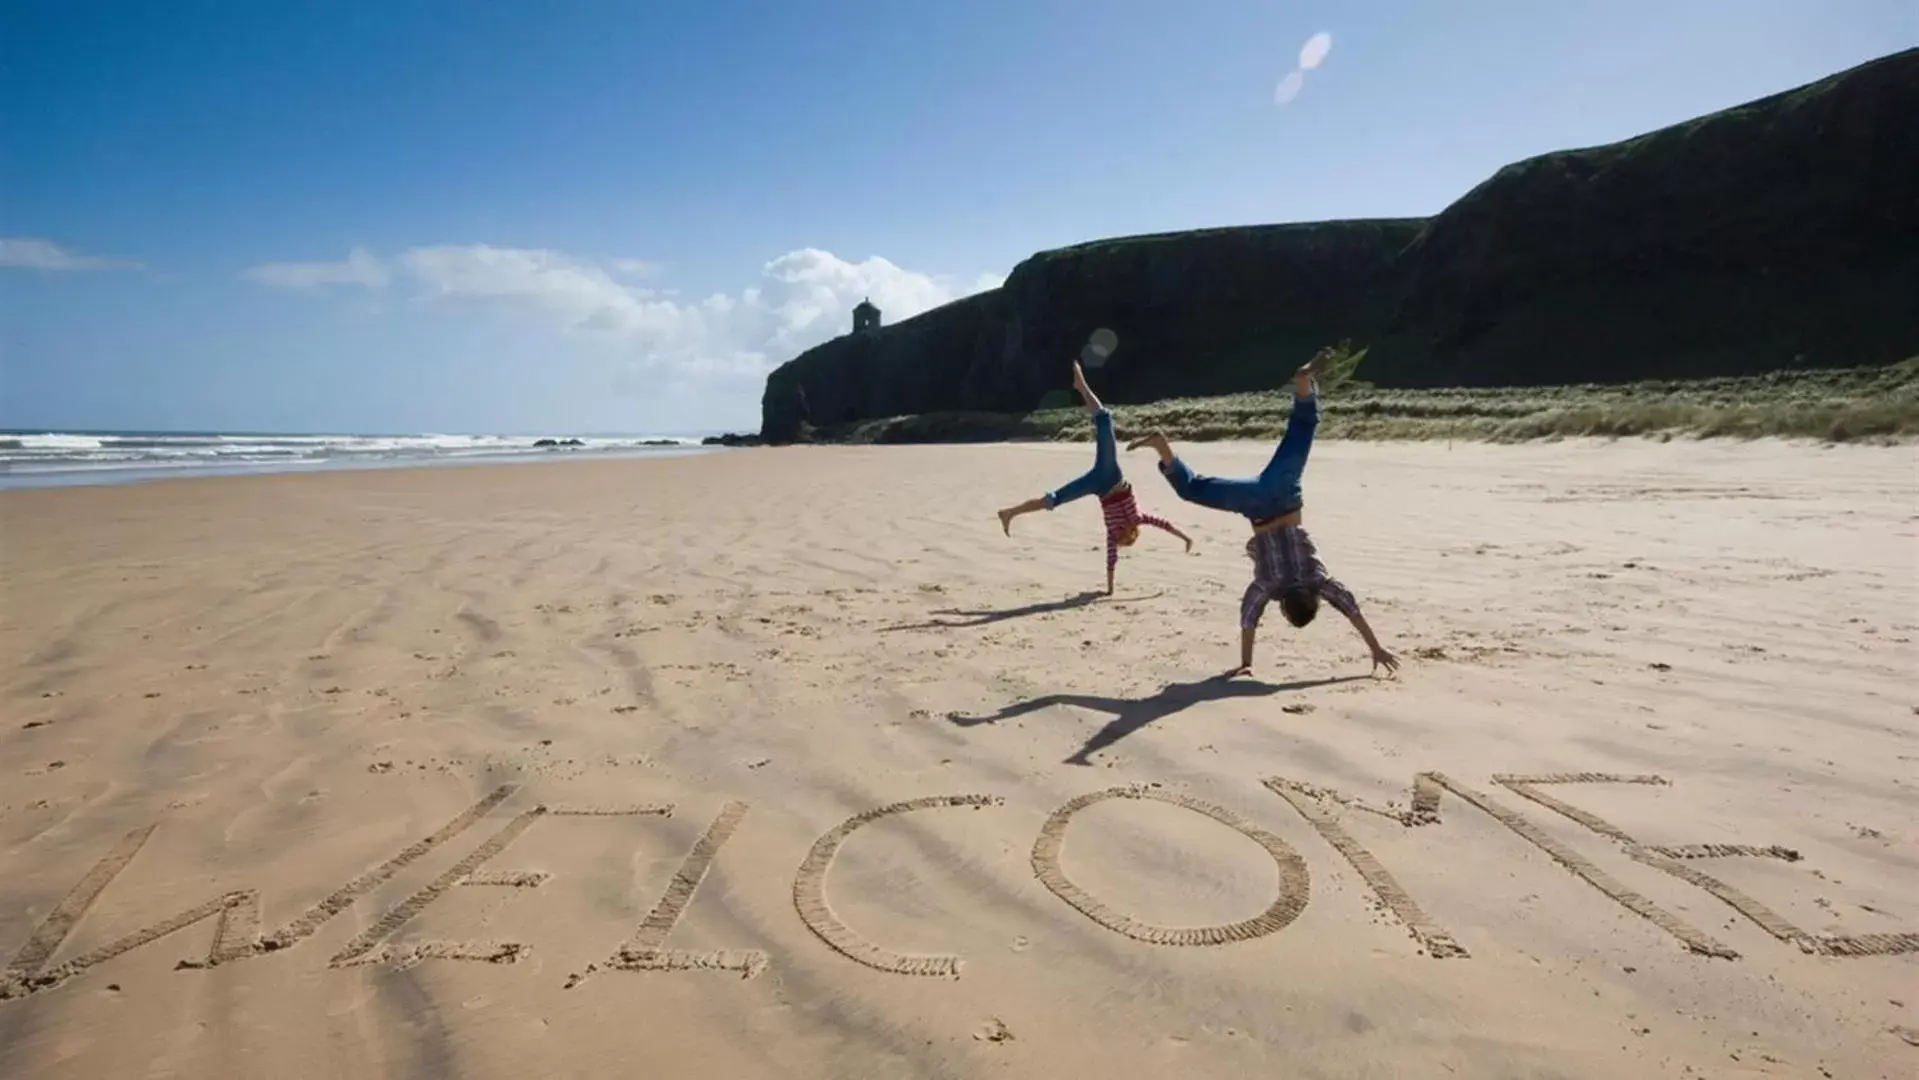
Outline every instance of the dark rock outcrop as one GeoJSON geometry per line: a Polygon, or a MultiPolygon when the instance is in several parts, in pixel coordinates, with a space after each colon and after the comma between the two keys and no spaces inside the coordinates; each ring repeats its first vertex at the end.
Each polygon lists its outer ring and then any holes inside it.
{"type": "Polygon", "coordinates": [[[792,441],[805,425],[823,427],[869,418],[947,410],[1026,411],[1048,391],[1068,385],[1068,363],[1096,326],[1116,330],[1121,346],[1098,376],[1101,395],[1116,403],[1141,402],[1177,394],[1224,393],[1270,387],[1296,364],[1291,358],[1336,338],[1383,325],[1394,256],[1416,236],[1422,221],[1406,219],[1232,228],[1097,242],[1036,254],[1017,265],[1003,285],[876,331],[834,339],[803,354],[770,374],[762,404],[762,436],[770,442],[792,441]]]}
{"type": "Polygon", "coordinates": [[[807,427],[873,417],[927,411],[962,398],[971,373],[995,367],[1007,331],[1001,290],[992,290],[941,307],[891,326],[842,337],[810,350],[770,373],[762,402],[762,438],[771,443],[791,442],[807,427]]]}
{"type": "Polygon", "coordinates": [[[1374,342],[1364,376],[1385,386],[1528,385],[1748,374],[1771,370],[1895,362],[1919,350],[1919,64],[1919,48],[1870,63],[1813,84],[1609,146],[1550,154],[1506,167],[1435,216],[1401,257],[1401,291],[1388,335],[1374,342]]]}
{"type": "Polygon", "coordinates": [[[1360,376],[1384,386],[1565,384],[1887,363],[1919,353],[1919,140],[1910,133],[1919,109],[1919,50],[1913,48],[1800,88],[1610,146],[1551,154],[1506,167],[1434,218],[1260,226],[1116,239],[1040,253],[1018,264],[1003,286],[887,327],[837,339],[806,352],[769,375],[762,404],[762,437],[776,443],[803,437],[809,427],[938,411],[1024,412],[1067,383],[1067,364],[1095,326],[1117,330],[1121,348],[1096,378],[1103,396],[1116,404],[1278,387],[1311,349],[1346,338],[1372,349],[1360,376]]]}

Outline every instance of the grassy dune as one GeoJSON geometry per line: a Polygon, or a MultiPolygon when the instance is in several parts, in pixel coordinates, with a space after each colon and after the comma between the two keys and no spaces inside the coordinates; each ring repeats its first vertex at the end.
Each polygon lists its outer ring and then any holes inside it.
{"type": "MultiPolygon", "coordinates": [[[[1320,437],[1354,439],[1523,441],[1569,437],[1738,438],[1784,437],[1828,441],[1902,442],[1919,437],[1919,356],[1888,367],[1782,372],[1750,377],[1533,388],[1382,390],[1351,380],[1326,387],[1320,437]]],[[[938,413],[861,422],[812,432],[815,441],[869,443],[966,442],[1024,439],[1086,440],[1092,434],[1082,412],[1069,406],[1024,414],[938,413]]],[[[1265,440],[1281,434],[1290,410],[1290,394],[1283,391],[1161,401],[1145,405],[1112,407],[1124,437],[1156,429],[1181,440],[1265,440]]]]}

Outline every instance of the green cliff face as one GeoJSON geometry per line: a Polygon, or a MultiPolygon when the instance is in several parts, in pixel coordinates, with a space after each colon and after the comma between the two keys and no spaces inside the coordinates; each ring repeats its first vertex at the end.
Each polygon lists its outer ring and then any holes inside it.
{"type": "Polygon", "coordinates": [[[964,399],[970,374],[977,366],[990,366],[1000,356],[1006,318],[1002,290],[992,290],[941,307],[889,327],[847,335],[810,350],[770,373],[762,402],[762,438],[769,442],[792,442],[800,433],[802,424],[821,426],[877,417],[937,410],[964,399]]]}
{"type": "Polygon", "coordinates": [[[877,331],[844,336],[807,351],[770,374],[762,403],[762,436],[771,443],[797,439],[803,423],[824,427],[879,417],[952,410],[1020,412],[1034,408],[1048,391],[1069,385],[1069,365],[1093,328],[1108,325],[1120,334],[1120,349],[1099,374],[1100,395],[1115,404],[1147,402],[1169,396],[1235,392],[1273,387],[1297,366],[1297,357],[1337,337],[1376,332],[1383,324],[1395,254],[1413,240],[1423,222],[1413,219],[1248,227],[1110,240],[1036,254],[1018,264],[1001,288],[967,298],[877,331]]]}
{"type": "Polygon", "coordinates": [[[1118,404],[1276,388],[1313,348],[1346,338],[1371,348],[1362,377],[1382,386],[1560,385],[1888,363],[1919,353],[1919,48],[1863,65],[1814,84],[1611,146],[1551,154],[1506,167],[1435,217],[1228,228],[1101,241],[1037,254],[1017,265],[1004,286],[868,334],[849,335],[810,350],[770,374],[763,402],[763,437],[788,442],[812,426],[938,411],[1024,412],[1067,383],[1067,365],[1094,326],[1117,330],[1121,348],[1097,378],[1103,397],[1118,404]]]}
{"type": "Polygon", "coordinates": [[[1810,85],[1609,146],[1546,155],[1506,167],[1436,216],[1400,258],[1401,291],[1388,335],[1374,341],[1365,377],[1390,386],[1540,385],[1745,374],[1771,370],[1891,363],[1919,350],[1919,48],[1870,63],[1810,85]]]}

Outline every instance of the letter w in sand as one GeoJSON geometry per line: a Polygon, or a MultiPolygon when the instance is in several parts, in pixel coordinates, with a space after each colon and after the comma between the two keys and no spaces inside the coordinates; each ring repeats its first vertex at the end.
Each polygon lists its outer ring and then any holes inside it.
{"type": "Polygon", "coordinates": [[[0,974],[0,1000],[19,998],[54,987],[93,967],[210,918],[218,918],[213,944],[203,962],[182,961],[184,967],[212,966],[289,948],[308,938],[334,916],[414,862],[466,831],[513,793],[516,785],[501,785],[433,833],[331,893],[300,916],[271,933],[260,935],[261,916],[259,894],[250,888],[228,892],[57,965],[46,966],[104,890],[139,853],[158,823],[131,831],[84,876],[41,923],[0,974]]]}

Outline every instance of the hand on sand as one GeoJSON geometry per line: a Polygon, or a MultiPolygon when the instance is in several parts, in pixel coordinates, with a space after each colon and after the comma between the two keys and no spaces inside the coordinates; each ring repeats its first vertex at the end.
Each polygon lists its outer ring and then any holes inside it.
{"type": "Polygon", "coordinates": [[[1382,646],[1375,646],[1372,652],[1373,666],[1372,674],[1377,675],[1380,667],[1384,666],[1389,676],[1395,674],[1400,666],[1400,662],[1396,656],[1382,646]]]}

